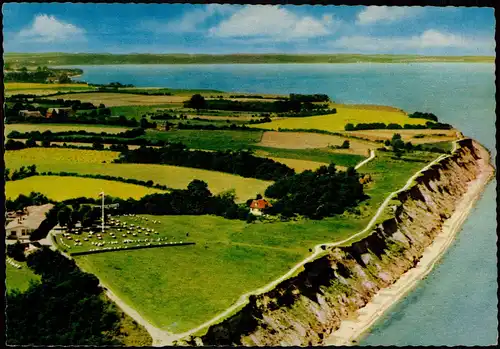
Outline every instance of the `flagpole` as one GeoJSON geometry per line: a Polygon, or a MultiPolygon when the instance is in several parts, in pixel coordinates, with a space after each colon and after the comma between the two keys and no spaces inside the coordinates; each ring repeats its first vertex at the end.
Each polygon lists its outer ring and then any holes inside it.
{"type": "Polygon", "coordinates": [[[104,235],[104,192],[101,192],[102,198],[102,232],[104,235]]]}

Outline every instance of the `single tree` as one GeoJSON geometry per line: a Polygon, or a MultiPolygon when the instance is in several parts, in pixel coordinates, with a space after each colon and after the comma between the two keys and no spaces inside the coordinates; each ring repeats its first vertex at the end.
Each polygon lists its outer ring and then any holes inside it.
{"type": "Polygon", "coordinates": [[[207,103],[204,97],[200,94],[194,94],[189,101],[188,106],[189,107],[197,110],[198,111],[201,109],[206,109],[207,107],[207,103]]]}

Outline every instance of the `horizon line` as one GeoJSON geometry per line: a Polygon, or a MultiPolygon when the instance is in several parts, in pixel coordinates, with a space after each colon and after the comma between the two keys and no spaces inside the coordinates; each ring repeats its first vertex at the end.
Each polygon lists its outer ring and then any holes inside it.
{"type": "Polygon", "coordinates": [[[431,57],[488,57],[495,58],[497,55],[430,55],[411,53],[306,53],[287,53],[283,52],[251,53],[238,52],[226,53],[188,53],[182,52],[160,53],[134,52],[121,53],[99,52],[49,52],[51,51],[43,52],[4,52],[4,55],[21,54],[55,54],[78,55],[86,54],[93,55],[161,55],[165,56],[170,55],[203,56],[253,56],[259,55],[262,56],[267,56],[280,55],[289,56],[312,55],[318,56],[341,55],[376,56],[408,56],[431,57]]]}

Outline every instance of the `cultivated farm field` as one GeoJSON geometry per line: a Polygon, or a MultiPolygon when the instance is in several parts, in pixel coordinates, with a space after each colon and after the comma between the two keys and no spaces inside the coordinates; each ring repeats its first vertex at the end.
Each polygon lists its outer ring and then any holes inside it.
{"type": "Polygon", "coordinates": [[[119,152],[58,148],[29,148],[24,150],[9,151],[5,153],[6,168],[14,169],[33,164],[37,166],[38,172],[60,172],[64,171],[82,174],[98,174],[145,180],[151,180],[155,183],[166,185],[171,188],[184,189],[194,179],[199,179],[207,182],[210,191],[215,194],[235,188],[238,201],[245,201],[259,193],[263,194],[271,182],[252,178],[247,178],[226,173],[192,168],[151,164],[120,164],[110,163],[119,156],[119,152]]]}
{"type": "Polygon", "coordinates": [[[94,88],[90,87],[86,84],[80,84],[76,83],[68,84],[55,84],[35,83],[13,82],[8,82],[4,84],[6,96],[17,94],[24,94],[45,95],[52,94],[60,91],[63,92],[77,92],[82,91],[93,90],[94,88]]]}
{"type": "Polygon", "coordinates": [[[111,151],[103,151],[87,150],[63,148],[27,148],[25,149],[5,152],[4,157],[6,168],[15,169],[25,166],[36,164],[39,172],[46,171],[60,172],[63,171],[72,172],[68,170],[65,170],[65,166],[71,164],[81,164],[85,165],[96,164],[101,164],[104,162],[110,162],[118,157],[119,152],[111,151]]]}
{"type": "Polygon", "coordinates": [[[97,198],[100,192],[105,191],[106,195],[123,198],[130,198],[138,199],[149,194],[164,192],[161,190],[138,185],[108,180],[89,178],[58,176],[33,176],[24,179],[6,182],[6,198],[15,199],[21,194],[28,195],[32,192],[40,192],[52,200],[61,201],[73,198],[82,197],[92,197],[97,198]]]}
{"type": "MultiPolygon", "coordinates": [[[[181,103],[187,99],[185,96],[154,96],[124,93],[102,92],[94,92],[92,93],[80,93],[72,95],[71,98],[66,96],[66,99],[77,99],[83,102],[89,102],[98,105],[103,102],[107,107],[126,106],[143,106],[174,103],[181,103]]],[[[52,99],[57,99],[62,97],[60,96],[56,96],[48,98],[52,99]]]]}
{"type": "Polygon", "coordinates": [[[267,131],[269,132],[264,132],[261,140],[258,145],[269,147],[292,149],[325,148],[331,145],[334,146],[340,146],[345,140],[349,140],[351,153],[365,156],[369,154],[369,150],[376,148],[378,145],[370,142],[338,136],[313,133],[297,132],[285,132],[267,131]]]}
{"type": "Polygon", "coordinates": [[[43,132],[49,130],[52,132],[77,131],[84,131],[100,133],[103,132],[116,134],[127,130],[130,128],[122,127],[111,126],[101,125],[88,125],[66,124],[5,124],[5,134],[8,135],[11,131],[15,130],[21,132],[29,132],[36,131],[43,132]]]}
{"type": "Polygon", "coordinates": [[[149,139],[156,139],[174,142],[180,142],[193,149],[220,150],[225,150],[230,149],[234,150],[243,149],[248,149],[252,145],[257,143],[261,140],[262,132],[256,131],[240,131],[218,130],[211,131],[207,130],[179,130],[164,132],[153,130],[148,130],[146,136],[149,139]]]}
{"type": "Polygon", "coordinates": [[[364,123],[383,122],[387,124],[394,123],[402,125],[407,124],[424,124],[429,120],[413,118],[409,118],[404,112],[400,111],[377,110],[348,108],[342,107],[337,107],[337,113],[325,115],[306,117],[290,117],[272,121],[268,123],[264,123],[255,125],[248,125],[254,127],[275,130],[279,128],[292,129],[314,129],[332,132],[344,131],[344,126],[349,123],[355,124],[364,123]]]}

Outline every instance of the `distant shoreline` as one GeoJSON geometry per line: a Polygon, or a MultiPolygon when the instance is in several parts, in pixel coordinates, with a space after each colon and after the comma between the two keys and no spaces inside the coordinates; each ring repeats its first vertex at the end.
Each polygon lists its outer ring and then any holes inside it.
{"type": "Polygon", "coordinates": [[[43,53],[39,54],[21,53],[4,53],[5,63],[19,66],[48,65],[52,66],[73,65],[112,65],[135,64],[318,64],[392,63],[495,63],[495,56],[431,56],[409,55],[383,55],[347,54],[108,54],[86,53],[81,54],[65,53],[43,53]]]}

